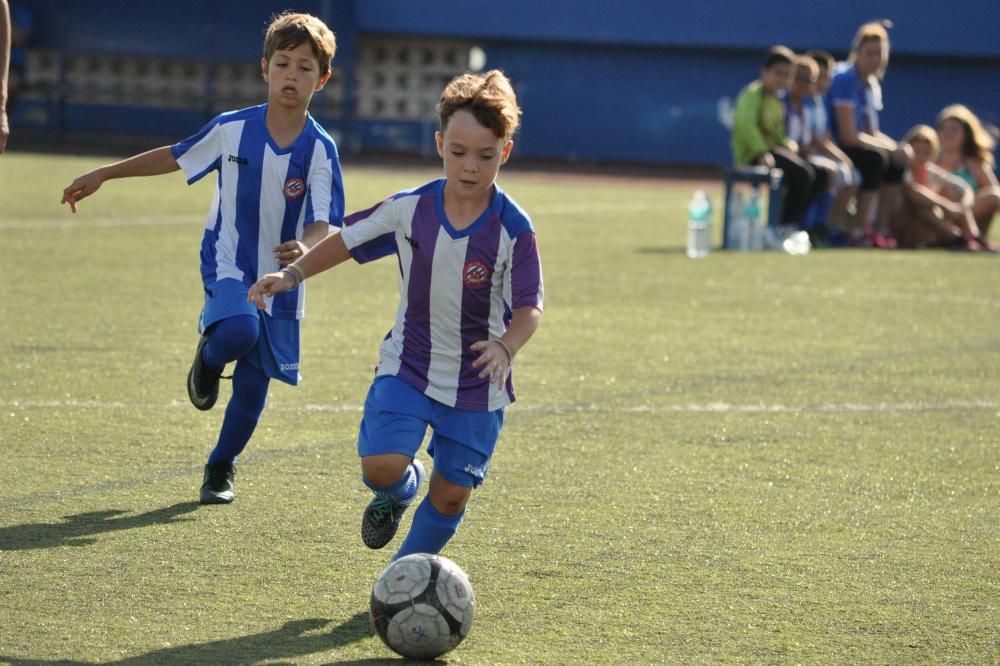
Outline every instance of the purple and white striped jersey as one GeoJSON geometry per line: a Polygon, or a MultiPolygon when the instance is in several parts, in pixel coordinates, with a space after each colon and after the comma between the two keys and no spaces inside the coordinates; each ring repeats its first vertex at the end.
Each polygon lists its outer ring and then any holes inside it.
{"type": "Polygon", "coordinates": [[[400,300],[395,324],[381,345],[377,375],[395,375],[436,401],[462,410],[491,411],[507,406],[516,399],[510,375],[503,389],[478,376],[479,370],[471,366],[478,354],[469,348],[474,342],[501,337],[509,325],[513,310],[524,307],[542,308],[543,292],[541,265],[533,227],[526,213],[497,186],[487,210],[469,227],[455,231],[443,211],[444,178],[396,195],[371,208],[347,216],[341,237],[359,264],[394,253],[398,256],[400,300]]]}
{"type": "MultiPolygon", "coordinates": [[[[340,227],[343,222],[344,196],[338,153],[333,139],[309,115],[304,128],[292,145],[280,149],[274,142],[265,125],[266,104],[218,115],[196,134],[172,146],[171,152],[191,184],[213,170],[218,171],[216,192],[207,219],[201,247],[201,273],[206,289],[220,279],[236,279],[248,287],[265,274],[280,269],[271,248],[285,241],[302,238],[305,225],[321,221],[340,227]]],[[[268,315],[284,319],[300,319],[304,312],[304,284],[297,289],[266,300],[268,315]]]]}

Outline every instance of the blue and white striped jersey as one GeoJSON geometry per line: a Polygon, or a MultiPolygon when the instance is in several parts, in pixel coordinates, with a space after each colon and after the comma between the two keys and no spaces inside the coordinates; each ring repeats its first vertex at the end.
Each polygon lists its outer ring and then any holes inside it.
{"type": "MultiPolygon", "coordinates": [[[[285,241],[302,238],[305,226],[315,222],[325,222],[338,227],[343,223],[344,195],[337,147],[331,137],[309,116],[302,132],[291,146],[278,148],[264,124],[267,104],[220,114],[196,134],[172,146],[170,150],[191,184],[214,170],[218,172],[216,192],[206,222],[201,249],[201,274],[206,287],[221,279],[236,279],[248,287],[265,274],[279,269],[271,248],[285,241]]],[[[267,300],[267,313],[275,318],[300,319],[304,312],[304,284],[297,289],[267,300]]]]}
{"type": "Polygon", "coordinates": [[[341,237],[357,262],[364,262],[394,253],[398,256],[400,301],[395,324],[381,346],[377,374],[397,376],[439,403],[465,410],[492,411],[506,406],[515,400],[512,376],[503,389],[478,376],[480,370],[471,366],[478,354],[469,348],[474,342],[501,337],[508,327],[513,310],[528,306],[542,308],[543,292],[541,265],[531,220],[497,185],[489,207],[470,227],[460,230],[453,229],[445,214],[443,202],[444,178],[396,195],[372,208],[347,216],[341,237]]]}

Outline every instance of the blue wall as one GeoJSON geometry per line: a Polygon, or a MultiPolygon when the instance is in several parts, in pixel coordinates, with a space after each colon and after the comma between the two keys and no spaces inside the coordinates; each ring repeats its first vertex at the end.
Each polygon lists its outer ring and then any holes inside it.
{"type": "MultiPolygon", "coordinates": [[[[720,117],[744,84],[758,75],[758,52],[607,47],[599,49],[578,45],[505,44],[486,49],[491,64],[501,65],[516,82],[525,113],[519,150],[530,155],[702,164],[727,163],[730,157],[728,132],[720,117]]],[[[991,123],[1000,124],[1000,60],[989,62],[950,60],[929,57],[895,56],[883,83],[885,107],[881,117],[883,130],[898,138],[916,123],[932,123],[939,110],[950,103],[963,102],[991,123]]]]}
{"type": "Polygon", "coordinates": [[[891,37],[898,53],[1000,57],[1000,43],[996,38],[1000,7],[996,0],[953,0],[945,4],[928,0],[840,0],[836,3],[811,0],[616,0],[507,0],[503,3],[474,2],[456,3],[449,0],[378,0],[358,2],[358,25],[363,30],[383,32],[475,36],[483,38],[616,45],[633,45],[743,49],[759,49],[778,42],[797,48],[845,49],[861,22],[890,17],[898,27],[891,37]]]}
{"type": "MultiPolygon", "coordinates": [[[[871,18],[892,18],[892,58],[884,86],[883,129],[897,137],[917,122],[932,122],[938,110],[949,103],[964,102],[991,123],[1000,123],[1000,0],[954,0],[946,4],[929,0],[844,0],[835,4],[789,0],[662,2],[639,0],[509,0],[499,3],[476,0],[302,0],[293,7],[322,16],[337,31],[340,48],[335,64],[350,71],[358,38],[367,35],[472,38],[485,47],[488,67],[500,67],[513,78],[525,113],[517,151],[530,157],[668,163],[721,164],[729,162],[728,131],[719,118],[743,85],[758,75],[760,52],[777,42],[796,49],[823,48],[844,57],[857,26],[871,18]]],[[[269,16],[285,6],[259,0],[176,0],[171,3],[139,3],[117,0],[19,0],[35,10],[39,25],[36,44],[72,51],[135,53],[214,60],[260,58],[262,32],[269,16]]],[[[341,127],[370,127],[359,119],[346,118],[341,127]]]]}
{"type": "MultiPolygon", "coordinates": [[[[129,53],[176,58],[198,58],[212,61],[223,60],[257,59],[261,58],[264,30],[271,15],[282,10],[282,5],[264,0],[172,0],[168,2],[137,2],[130,0],[12,0],[12,4],[21,4],[33,9],[37,25],[32,45],[61,48],[69,52],[129,53]]],[[[300,0],[295,4],[298,9],[324,17],[333,26],[353,23],[354,1],[300,0]]]]}
{"type": "Polygon", "coordinates": [[[924,0],[843,0],[837,3],[783,0],[669,2],[585,0],[511,0],[484,10],[484,3],[455,3],[444,0],[359,2],[357,20],[361,32],[479,37],[486,43],[487,67],[501,67],[515,80],[525,113],[518,151],[540,157],[718,164],[730,161],[728,131],[720,120],[720,112],[758,72],[760,55],[771,44],[782,43],[800,51],[818,47],[845,58],[857,26],[871,19],[891,18],[892,59],[883,87],[886,107],[881,117],[884,131],[899,137],[916,123],[931,123],[939,110],[950,103],[963,102],[988,121],[1000,125],[1000,1],[955,0],[946,4],[924,0]]]}

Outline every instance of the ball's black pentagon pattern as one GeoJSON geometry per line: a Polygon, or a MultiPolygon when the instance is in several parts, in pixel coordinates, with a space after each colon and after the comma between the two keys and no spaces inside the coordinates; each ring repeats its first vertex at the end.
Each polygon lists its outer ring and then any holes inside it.
{"type": "Polygon", "coordinates": [[[371,622],[377,634],[388,647],[405,657],[423,659],[434,658],[456,647],[470,631],[475,609],[475,597],[466,575],[453,561],[438,555],[414,554],[391,563],[380,575],[373,588],[370,601],[371,622]]]}

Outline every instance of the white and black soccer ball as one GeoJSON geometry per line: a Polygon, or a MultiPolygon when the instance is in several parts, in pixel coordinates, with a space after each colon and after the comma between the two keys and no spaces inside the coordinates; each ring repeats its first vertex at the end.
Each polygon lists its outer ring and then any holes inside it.
{"type": "Polygon", "coordinates": [[[406,556],[391,563],[379,576],[374,585],[370,602],[370,613],[372,624],[376,632],[387,646],[404,657],[416,659],[432,659],[456,647],[470,632],[475,610],[475,597],[467,576],[457,564],[443,556],[418,553],[406,556]]]}

